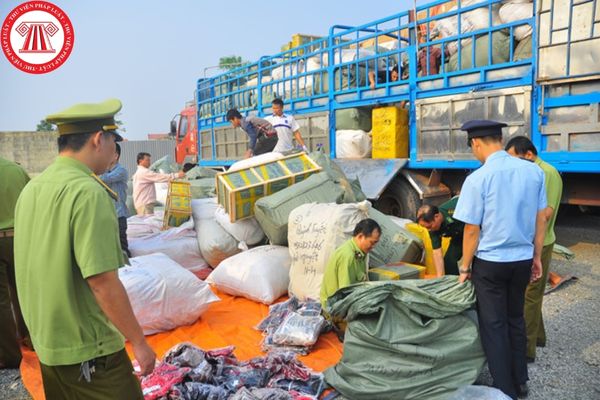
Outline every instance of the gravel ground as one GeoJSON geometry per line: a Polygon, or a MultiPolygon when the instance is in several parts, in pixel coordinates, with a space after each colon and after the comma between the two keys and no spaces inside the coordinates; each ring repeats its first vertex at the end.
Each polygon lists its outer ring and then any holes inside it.
{"type": "MultiPolygon", "coordinates": [[[[577,281],[568,282],[557,290],[545,296],[543,309],[547,334],[547,348],[538,348],[536,363],[529,364],[530,386],[529,400],[587,400],[600,399],[600,330],[598,326],[600,322],[600,248],[600,215],[583,215],[574,207],[561,208],[556,226],[557,242],[575,252],[576,256],[573,260],[568,261],[555,254],[550,268],[561,275],[571,274],[577,277],[577,281]]],[[[24,400],[31,399],[22,384],[18,370],[0,370],[0,399],[24,400]]],[[[486,369],[477,381],[481,384],[492,384],[489,373],[486,369]]]]}

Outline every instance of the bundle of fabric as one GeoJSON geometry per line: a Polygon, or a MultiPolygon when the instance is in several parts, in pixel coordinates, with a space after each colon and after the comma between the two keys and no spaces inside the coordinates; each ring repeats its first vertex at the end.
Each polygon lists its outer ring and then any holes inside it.
{"type": "Polygon", "coordinates": [[[348,324],[345,334],[343,356],[337,365],[325,371],[325,380],[346,397],[359,400],[364,399],[444,399],[461,387],[472,383],[477,379],[485,361],[479,338],[478,327],[473,317],[464,314],[475,306],[475,293],[471,283],[460,284],[455,277],[445,277],[432,280],[418,280],[370,282],[353,285],[339,290],[328,301],[329,313],[335,318],[345,319],[348,324]]]}
{"type": "Polygon", "coordinates": [[[180,343],[167,352],[162,363],[149,376],[142,378],[141,384],[146,398],[155,399],[157,395],[170,399],[187,400],[209,399],[214,400],[237,399],[300,399],[315,398],[323,391],[322,375],[314,373],[297,360],[293,353],[275,353],[242,362],[237,359],[233,353],[235,347],[231,346],[225,348],[205,351],[190,343],[180,343]]]}
{"type": "Polygon", "coordinates": [[[270,304],[286,293],[289,282],[289,269],[291,261],[287,247],[266,245],[254,248],[226,259],[207,277],[207,282],[213,284],[221,291],[237,296],[242,296],[261,303],[270,304]]]}
{"type": "Polygon", "coordinates": [[[197,241],[201,254],[209,265],[214,268],[218,266],[223,260],[240,252],[239,242],[220,225],[216,220],[215,214],[219,206],[215,198],[208,198],[206,199],[196,199],[192,200],[192,212],[197,241]]]}
{"type": "Polygon", "coordinates": [[[128,218],[128,228],[127,233],[128,237],[129,249],[133,257],[137,257],[155,253],[163,253],[176,262],[190,271],[203,280],[211,271],[208,264],[202,256],[194,228],[194,222],[190,219],[178,227],[173,227],[166,230],[162,230],[162,219],[163,215],[162,211],[157,211],[154,215],[148,216],[135,216],[128,218]]]}
{"type": "MultiPolygon", "coordinates": [[[[499,16],[502,23],[506,24],[525,19],[533,18],[533,3],[528,1],[518,0],[508,0],[503,3],[499,10],[499,16]]],[[[525,24],[513,28],[513,34],[516,40],[520,41],[527,37],[531,36],[532,32],[532,28],[530,24],[525,24]]]]}
{"type": "Polygon", "coordinates": [[[212,291],[208,284],[199,279],[164,254],[157,253],[140,257],[130,258],[130,265],[119,269],[119,277],[129,297],[135,316],[146,335],[169,330],[194,323],[208,307],[212,303],[220,300],[212,291]]]}
{"type": "Polygon", "coordinates": [[[286,301],[270,306],[268,316],[260,322],[256,329],[262,331],[265,337],[262,343],[262,349],[266,352],[273,350],[282,351],[290,351],[301,354],[308,354],[322,332],[327,328],[325,320],[321,315],[321,306],[319,302],[313,301],[300,302],[296,297],[292,297],[286,301]]]}
{"type": "Polygon", "coordinates": [[[254,205],[255,217],[272,244],[277,245],[288,245],[288,221],[290,213],[295,209],[303,204],[315,202],[321,203],[342,202],[344,195],[343,189],[330,178],[327,173],[323,172],[312,175],[303,181],[288,187],[273,194],[260,198],[254,205]]]}
{"type": "Polygon", "coordinates": [[[372,140],[370,134],[362,130],[336,130],[336,154],[338,158],[348,158],[355,159],[370,158],[372,150],[372,140]]]}

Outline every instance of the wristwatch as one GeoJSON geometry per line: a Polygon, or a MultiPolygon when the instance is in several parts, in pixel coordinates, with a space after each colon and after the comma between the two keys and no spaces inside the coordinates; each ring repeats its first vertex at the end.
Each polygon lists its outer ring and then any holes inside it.
{"type": "Polygon", "coordinates": [[[459,269],[459,273],[462,274],[470,274],[472,270],[470,269],[472,268],[469,268],[465,269],[459,269]]]}

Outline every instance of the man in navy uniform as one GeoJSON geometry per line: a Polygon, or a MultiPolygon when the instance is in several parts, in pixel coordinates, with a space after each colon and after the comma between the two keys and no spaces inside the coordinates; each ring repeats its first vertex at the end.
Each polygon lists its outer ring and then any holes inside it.
{"type": "Polygon", "coordinates": [[[461,283],[470,278],[474,285],[478,303],[478,312],[481,340],[495,386],[513,399],[527,395],[526,333],[523,312],[525,291],[529,282],[539,279],[541,274],[541,257],[544,239],[546,198],[543,171],[533,163],[510,156],[502,147],[502,129],[507,124],[490,121],[469,121],[461,127],[468,132],[468,144],[474,155],[483,165],[466,179],[462,187],[454,218],[465,223],[463,242],[463,260],[459,270],[461,283]]]}

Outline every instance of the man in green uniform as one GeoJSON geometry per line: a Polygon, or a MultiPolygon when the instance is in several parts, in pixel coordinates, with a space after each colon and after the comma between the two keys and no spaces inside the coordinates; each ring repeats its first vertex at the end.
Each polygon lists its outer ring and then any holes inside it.
{"type": "Polygon", "coordinates": [[[542,275],[540,280],[529,283],[525,295],[524,315],[525,319],[527,339],[527,360],[532,363],[535,359],[537,346],[545,347],[546,337],[542,313],[543,298],[550,267],[555,237],[554,227],[562,192],[562,179],[557,170],[551,165],[543,161],[537,154],[537,150],[533,144],[527,137],[518,136],[512,138],[505,146],[506,151],[511,155],[531,161],[538,165],[544,173],[547,202],[547,207],[544,211],[547,223],[541,258],[542,268],[542,275]]]}
{"type": "Polygon", "coordinates": [[[380,239],[381,229],[377,222],[371,219],[366,219],[359,222],[356,226],[353,232],[353,237],[339,247],[330,258],[326,266],[320,291],[320,298],[323,309],[326,310],[327,299],[339,289],[359,282],[368,281],[368,273],[366,259],[367,254],[373,249],[380,239]]]}
{"type": "Polygon", "coordinates": [[[142,375],[150,373],[154,368],[155,354],[147,343],[133,312],[126,292],[118,277],[117,270],[124,263],[119,240],[117,219],[112,199],[116,195],[96,177],[106,171],[115,153],[115,142],[123,139],[115,130],[114,116],[121,108],[121,101],[113,99],[97,104],[80,104],[46,118],[49,122],[57,124],[59,156],[45,171],[26,186],[17,203],[15,219],[15,263],[17,287],[24,317],[40,362],[46,399],[143,399],[141,388],[124,347],[124,337],[130,341],[142,375]]]}
{"type": "Polygon", "coordinates": [[[0,158],[0,192],[2,196],[0,203],[0,368],[17,368],[21,360],[21,354],[19,349],[18,338],[26,339],[28,333],[23,322],[17,297],[14,270],[13,240],[14,234],[14,218],[15,206],[20,193],[29,181],[29,177],[23,168],[13,162],[0,158]],[[13,316],[14,309],[17,322],[13,316]]]}
{"type": "Polygon", "coordinates": [[[422,226],[428,229],[432,244],[433,252],[433,258],[436,269],[437,277],[448,275],[458,275],[458,262],[462,257],[462,251],[464,223],[453,218],[455,208],[458,201],[458,196],[456,196],[438,207],[431,205],[424,205],[418,210],[417,217],[417,222],[422,226]],[[443,255],[442,242],[442,237],[450,237],[450,243],[445,255],[443,255]]]}

